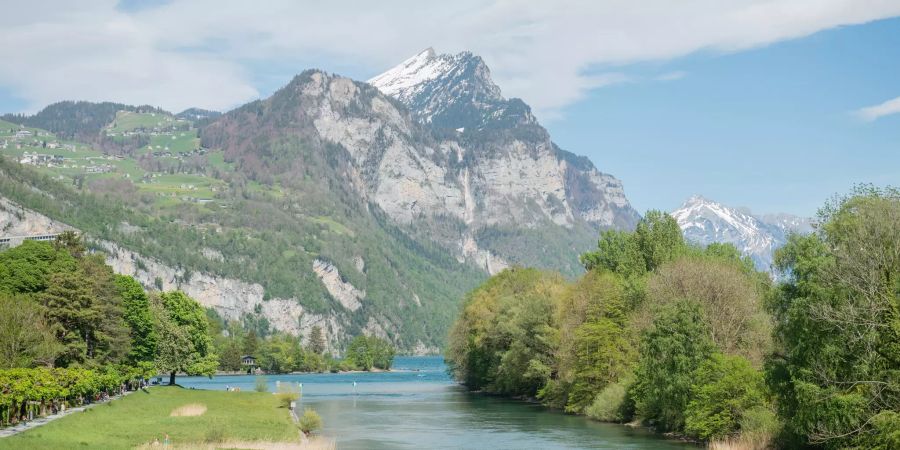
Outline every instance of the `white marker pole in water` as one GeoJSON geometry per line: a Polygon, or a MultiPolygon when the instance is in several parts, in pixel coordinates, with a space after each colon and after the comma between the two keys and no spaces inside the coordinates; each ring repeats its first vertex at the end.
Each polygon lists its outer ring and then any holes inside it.
{"type": "Polygon", "coordinates": [[[356,391],[357,383],[358,382],[354,381],[353,382],[354,395],[358,394],[357,393],[356,391]]]}

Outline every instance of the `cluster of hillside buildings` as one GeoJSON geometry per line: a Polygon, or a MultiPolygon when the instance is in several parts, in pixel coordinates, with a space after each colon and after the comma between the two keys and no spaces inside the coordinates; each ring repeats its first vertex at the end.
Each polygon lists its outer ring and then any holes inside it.
{"type": "MultiPolygon", "coordinates": [[[[77,164],[72,160],[59,155],[55,155],[43,154],[35,152],[24,152],[18,161],[22,164],[36,166],[82,169],[87,173],[107,173],[114,170],[115,166],[107,163],[91,164],[77,164]]],[[[95,158],[88,158],[88,162],[95,158]]],[[[108,157],[108,159],[114,159],[114,157],[108,157]]]]}

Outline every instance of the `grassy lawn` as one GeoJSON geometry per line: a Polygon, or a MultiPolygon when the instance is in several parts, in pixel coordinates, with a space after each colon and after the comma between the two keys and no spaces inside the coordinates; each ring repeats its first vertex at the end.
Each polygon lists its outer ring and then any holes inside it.
{"type": "Polygon", "coordinates": [[[20,125],[5,121],[0,120],[0,137],[7,136],[13,136],[17,131],[22,130],[26,130],[31,131],[35,136],[38,131],[45,131],[36,128],[30,127],[20,127],[20,125]]]}
{"type": "Polygon", "coordinates": [[[143,183],[137,185],[139,189],[146,192],[159,193],[166,195],[186,196],[198,198],[211,198],[214,196],[213,187],[224,187],[224,182],[209,177],[187,174],[165,174],[153,178],[151,183],[143,183]]]}
{"type": "Polygon", "coordinates": [[[169,134],[153,136],[150,137],[150,147],[143,150],[146,152],[154,152],[167,151],[175,153],[180,152],[189,152],[199,148],[199,140],[195,129],[190,131],[176,131],[169,134]]]}
{"type": "Polygon", "coordinates": [[[116,116],[113,123],[108,126],[108,132],[119,133],[140,128],[149,129],[161,129],[169,127],[175,124],[175,119],[167,115],[155,113],[138,113],[126,111],[119,111],[116,116]]]}
{"type": "Polygon", "coordinates": [[[298,442],[299,435],[289,416],[288,410],[279,407],[276,396],[268,393],[189,390],[176,387],[154,387],[147,393],[137,392],[108,404],[96,406],[84,412],[76,413],[12,437],[0,439],[0,449],[36,449],[81,448],[128,449],[152,442],[155,437],[162,442],[165,432],[169,434],[172,444],[179,446],[195,443],[233,441],[298,442]],[[171,412],[188,405],[201,405],[207,407],[201,416],[170,417],[171,412]]]}

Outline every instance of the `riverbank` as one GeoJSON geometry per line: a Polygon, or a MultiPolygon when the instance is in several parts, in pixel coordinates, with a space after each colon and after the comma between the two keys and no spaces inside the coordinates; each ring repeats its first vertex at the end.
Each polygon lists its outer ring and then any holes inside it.
{"type": "MultiPolygon", "coordinates": [[[[397,357],[391,372],[345,374],[337,373],[290,375],[271,375],[266,377],[270,391],[275,391],[277,383],[303,383],[303,396],[298,402],[298,411],[311,407],[322,417],[324,425],[321,435],[333,439],[340,450],[375,450],[420,449],[453,450],[461,448],[522,449],[560,450],[577,448],[594,449],[651,448],[655,450],[684,450],[697,448],[688,444],[667,440],[663,436],[644,430],[603,423],[549,409],[538,404],[510,400],[506,398],[474,395],[462,388],[449,376],[442,357],[397,357]]],[[[256,385],[256,376],[212,378],[199,377],[180,377],[179,382],[186,387],[223,391],[225,386],[238,387],[243,391],[253,391],[256,385]]]]}
{"type": "Polygon", "coordinates": [[[253,444],[242,448],[301,448],[299,431],[291,420],[288,410],[280,406],[276,397],[270,394],[250,392],[230,393],[162,386],[148,389],[84,411],[68,415],[38,428],[31,429],[14,436],[0,439],[0,449],[37,449],[83,447],[87,448],[126,449],[163,443],[168,435],[171,448],[196,448],[224,442],[237,442],[253,444]]]}

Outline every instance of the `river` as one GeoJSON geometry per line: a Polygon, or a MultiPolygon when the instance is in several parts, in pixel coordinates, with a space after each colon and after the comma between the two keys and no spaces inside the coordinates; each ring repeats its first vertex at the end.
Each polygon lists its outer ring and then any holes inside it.
{"type": "MultiPolygon", "coordinates": [[[[619,425],[599,423],[583,417],[563,414],[534,404],[469,393],[455,383],[448,375],[441,357],[397,357],[392,372],[372,373],[266,375],[272,392],[277,382],[302,383],[301,407],[312,407],[322,416],[324,423],[322,434],[335,439],[338,449],[575,449],[684,449],[696,447],[662,438],[652,433],[619,425]]],[[[201,389],[225,390],[226,386],[234,386],[246,390],[254,390],[256,376],[220,376],[212,379],[201,377],[179,377],[177,382],[183,386],[201,389]]]]}

